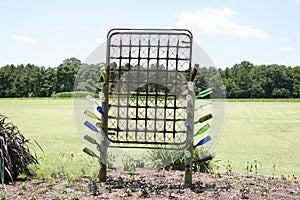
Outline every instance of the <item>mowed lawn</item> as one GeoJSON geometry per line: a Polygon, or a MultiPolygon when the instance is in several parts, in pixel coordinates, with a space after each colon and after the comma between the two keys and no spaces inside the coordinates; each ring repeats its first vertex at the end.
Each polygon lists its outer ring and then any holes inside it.
{"type": "MultiPolygon", "coordinates": [[[[222,161],[216,163],[221,167],[220,170],[226,172],[227,168],[232,168],[233,172],[246,172],[246,166],[255,160],[262,164],[258,168],[258,172],[262,174],[281,176],[282,174],[291,176],[294,175],[300,178],[300,102],[227,102],[224,125],[217,144],[213,150],[217,159],[222,161]],[[273,169],[274,164],[277,166],[273,169]],[[229,167],[228,161],[231,163],[229,167]]],[[[44,99],[0,99],[0,113],[5,115],[23,132],[26,137],[37,140],[44,150],[45,154],[53,156],[67,152],[72,152],[76,155],[87,156],[81,153],[83,146],[76,129],[73,114],[73,107],[71,99],[54,99],[46,98],[44,99]]]]}
{"type": "Polygon", "coordinates": [[[82,146],[75,124],[73,114],[73,107],[71,99],[53,99],[49,98],[41,99],[0,99],[0,113],[8,117],[10,121],[12,121],[26,137],[36,140],[41,146],[46,154],[50,155],[53,154],[58,154],[66,152],[70,152],[77,153],[81,152],[82,146]]]}
{"type": "Polygon", "coordinates": [[[254,162],[255,159],[262,164],[257,167],[259,172],[263,174],[281,176],[282,174],[291,176],[294,174],[299,180],[300,176],[300,102],[226,102],[226,108],[225,121],[221,135],[214,150],[216,152],[217,158],[222,160],[224,165],[221,169],[226,170],[226,160],[232,162],[233,171],[246,172],[247,162],[254,162]],[[276,165],[275,170],[272,169],[274,164],[276,165]]]}

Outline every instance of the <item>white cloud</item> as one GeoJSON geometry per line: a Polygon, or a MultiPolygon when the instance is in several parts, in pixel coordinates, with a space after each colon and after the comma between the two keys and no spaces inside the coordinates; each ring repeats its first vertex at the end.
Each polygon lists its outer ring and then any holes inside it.
{"type": "Polygon", "coordinates": [[[33,39],[28,37],[17,35],[12,35],[11,37],[16,40],[24,43],[34,43],[37,42],[33,39]]]}
{"type": "Polygon", "coordinates": [[[230,8],[217,9],[205,7],[202,7],[200,11],[195,13],[189,12],[182,13],[178,17],[178,27],[185,27],[194,28],[207,33],[216,34],[220,34],[231,35],[240,37],[245,38],[253,38],[263,40],[270,39],[270,37],[267,33],[260,29],[254,28],[247,25],[243,25],[236,23],[231,19],[239,13],[234,11],[230,8]]]}
{"type": "Polygon", "coordinates": [[[299,4],[300,4],[300,0],[297,0],[296,3],[299,4]]]}
{"type": "Polygon", "coordinates": [[[286,52],[295,51],[296,49],[296,48],[289,46],[283,46],[285,47],[280,47],[279,50],[282,51],[286,52]]]}

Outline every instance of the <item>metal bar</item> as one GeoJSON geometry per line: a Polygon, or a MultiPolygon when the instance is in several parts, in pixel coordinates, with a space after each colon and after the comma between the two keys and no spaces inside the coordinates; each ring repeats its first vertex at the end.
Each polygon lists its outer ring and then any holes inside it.
{"type": "MultiPolygon", "coordinates": [[[[127,82],[127,103],[126,107],[127,105],[126,109],[127,117],[130,115],[128,115],[129,113],[129,103],[130,95],[129,97],[130,93],[130,83],[127,82]]],[[[129,129],[129,122],[127,118],[126,123],[126,129],[129,129]]],[[[129,53],[129,57],[131,56],[131,48],[130,46],[129,53]]],[[[128,74],[128,78],[130,81],[130,70],[128,74]]],[[[130,65],[130,62],[131,60],[129,59],[129,71],[131,67],[130,65]]],[[[128,138],[128,134],[126,131],[126,139],[128,138]]],[[[129,42],[130,42],[131,45],[131,37],[129,42]]],[[[119,97],[118,99],[120,99],[119,97]]]]}
{"type": "MultiPolygon", "coordinates": [[[[137,121],[136,119],[135,122],[136,127],[134,133],[135,131],[135,138],[137,137],[138,127],[139,116],[138,118],[139,112],[138,113],[139,104],[139,92],[140,91],[136,90],[136,103],[134,107],[135,107],[137,121]]],[[[136,74],[136,78],[135,82],[137,85],[138,87],[139,82],[138,84],[139,80],[139,72],[140,66],[139,67],[140,62],[140,59],[138,59],[138,67],[137,65],[138,69],[136,74]]],[[[130,41],[130,45],[132,45],[131,40],[130,41]]],[[[140,53],[140,48],[139,51],[140,53]]]]}
{"type": "MultiPolygon", "coordinates": [[[[194,122],[193,124],[194,118],[194,111],[193,113],[195,106],[195,94],[194,90],[189,90],[188,88],[188,95],[191,95],[192,97],[193,98],[189,101],[188,102],[188,109],[192,111],[192,112],[187,113],[187,120],[190,124],[190,129],[187,129],[186,148],[186,153],[187,151],[190,153],[190,157],[186,156],[185,165],[185,185],[186,187],[190,187],[192,184],[192,175],[193,155],[193,150],[194,130],[194,122]]],[[[189,71],[191,71],[191,61],[189,64],[189,71]]],[[[192,57],[192,49],[191,47],[190,53],[190,57],[192,57]]],[[[190,73],[189,81],[190,80],[192,79],[192,74],[190,73]]],[[[191,41],[190,40],[192,46],[192,39],[191,41]]]]}
{"type": "MultiPolygon", "coordinates": [[[[138,145],[132,146],[110,146],[110,148],[123,148],[127,149],[126,148],[130,149],[134,148],[143,149],[157,149],[172,150],[181,150],[185,148],[185,146],[183,147],[181,147],[176,144],[172,144],[172,145],[176,145],[176,147],[175,148],[167,147],[151,146],[136,146],[138,145]]],[[[164,145],[163,143],[162,145],[164,145]]]]}
{"type": "Polygon", "coordinates": [[[117,29],[113,29],[109,31],[108,36],[111,36],[115,34],[149,34],[149,32],[152,34],[160,35],[162,34],[177,35],[182,34],[180,35],[185,35],[191,38],[192,37],[192,33],[189,30],[185,29],[133,29],[123,28],[119,28],[117,29]]]}
{"type": "MultiPolygon", "coordinates": [[[[145,141],[143,142],[127,141],[113,140],[109,140],[114,143],[127,144],[136,144],[134,145],[139,144],[154,145],[184,145],[184,148],[186,148],[186,141],[178,143],[172,142],[149,142],[145,141]]],[[[116,148],[117,146],[117,145],[113,145],[109,147],[115,146],[116,148]]]]}
{"type": "MultiPolygon", "coordinates": [[[[111,45],[111,47],[158,47],[155,45],[140,45],[142,46],[136,45],[129,45],[123,44],[125,45],[111,45]]],[[[182,46],[180,45],[181,48],[185,48],[189,49],[191,47],[187,45],[182,46]]],[[[162,45],[159,47],[168,47],[168,45],[162,45]]],[[[173,47],[176,48],[177,46],[170,45],[169,47],[173,47]]],[[[112,58],[120,58],[118,57],[109,57],[112,58]]],[[[133,58],[135,58],[134,56],[133,58]]]]}
{"type": "MultiPolygon", "coordinates": [[[[120,70],[121,68],[122,63],[122,59],[119,59],[118,72],[118,80],[120,80],[121,76],[120,70]]],[[[122,37],[120,37],[120,43],[119,54],[121,58],[122,56],[122,37]]],[[[117,109],[117,114],[119,118],[120,116],[120,109],[117,109]]],[[[120,105],[120,98],[116,99],[118,100],[118,104],[120,105]]],[[[119,120],[117,120],[117,127],[119,127],[119,120]]],[[[120,87],[118,87],[118,89],[117,93],[120,91],[120,87]]],[[[117,132],[117,139],[119,136],[119,132],[117,132]]]]}
{"type": "MultiPolygon", "coordinates": [[[[173,122],[174,120],[173,126],[173,130],[177,129],[176,128],[176,123],[175,125],[176,119],[176,111],[177,105],[176,107],[177,100],[176,102],[176,97],[175,95],[174,102],[174,109],[173,122]]],[[[175,80],[175,86],[174,91],[176,95],[177,92],[177,85],[178,87],[177,78],[178,62],[178,60],[176,60],[176,65],[175,80]]],[[[179,50],[180,49],[176,48],[176,58],[178,58],[178,54],[179,50]]],[[[177,41],[177,46],[178,48],[179,41],[177,41]]],[[[175,136],[173,133],[173,138],[175,138],[175,136]]]]}
{"type": "MultiPolygon", "coordinates": [[[[148,106],[149,94],[149,71],[150,71],[149,67],[150,61],[149,56],[150,58],[150,37],[148,40],[148,45],[147,60],[147,66],[146,81],[146,106],[148,106]]],[[[145,110],[146,113],[145,118],[149,118],[148,117],[147,107],[145,110]]],[[[147,132],[145,132],[145,140],[147,140],[147,132]]],[[[148,120],[146,120],[145,125],[146,128],[147,126],[147,124],[148,120]]],[[[154,141],[156,141],[156,137],[154,134],[154,141]]]]}
{"type": "MultiPolygon", "coordinates": [[[[187,58],[177,58],[179,59],[173,58],[169,58],[169,60],[174,60],[187,61],[190,59],[187,58]]],[[[113,56],[109,58],[113,59],[121,59],[120,57],[116,57],[113,56]]],[[[125,57],[127,56],[123,57],[122,58],[123,59],[129,59],[129,57],[125,57]]],[[[141,57],[141,59],[147,59],[147,57],[141,57]]],[[[161,58],[161,60],[165,60],[167,58],[161,58]]],[[[156,45],[155,47],[157,47],[156,45]]],[[[151,59],[150,57],[149,59],[151,59]]],[[[137,60],[137,57],[136,58],[137,60]]]]}
{"type": "MultiPolygon", "coordinates": [[[[165,133],[163,132],[168,133],[176,133],[174,134],[183,133],[187,133],[184,131],[177,131],[175,132],[171,130],[172,131],[168,131],[160,130],[161,131],[153,130],[147,130],[147,132],[160,133],[165,133]]],[[[124,131],[129,132],[135,132],[135,129],[128,129],[124,130],[116,128],[110,128],[107,130],[112,131],[118,132],[116,131],[122,132],[126,132],[124,131]]],[[[142,129],[139,131],[143,131],[142,129]]],[[[163,121],[162,119],[161,121],[163,121]]]]}
{"type": "Polygon", "coordinates": [[[110,116],[107,118],[112,119],[125,120],[129,119],[134,120],[146,120],[144,119],[150,120],[165,121],[176,121],[174,122],[183,121],[187,121],[184,119],[174,119],[176,120],[168,119],[163,119],[157,118],[159,119],[151,118],[140,118],[136,117],[132,118],[122,117],[114,117],[110,116]]]}

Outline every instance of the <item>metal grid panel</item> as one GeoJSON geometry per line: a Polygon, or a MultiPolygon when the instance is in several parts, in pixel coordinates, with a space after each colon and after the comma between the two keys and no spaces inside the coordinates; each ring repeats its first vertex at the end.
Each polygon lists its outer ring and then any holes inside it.
{"type": "Polygon", "coordinates": [[[147,148],[159,145],[165,145],[169,146],[178,145],[185,145],[186,141],[186,127],[183,125],[186,120],[186,94],[188,77],[191,69],[191,60],[192,36],[188,30],[182,30],[124,29],[115,29],[108,33],[107,52],[107,61],[106,76],[104,92],[106,96],[108,113],[106,115],[107,119],[104,125],[109,138],[114,144],[119,144],[119,147],[128,147],[133,144],[144,144],[140,146],[147,148]]]}

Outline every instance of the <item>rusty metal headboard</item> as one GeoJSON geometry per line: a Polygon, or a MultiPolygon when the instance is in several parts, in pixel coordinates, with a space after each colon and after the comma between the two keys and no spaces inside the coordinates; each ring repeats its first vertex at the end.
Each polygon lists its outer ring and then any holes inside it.
{"type": "Polygon", "coordinates": [[[175,146],[182,149],[186,147],[187,133],[187,128],[184,123],[187,119],[186,109],[187,107],[186,94],[188,88],[187,84],[191,69],[192,41],[192,35],[188,30],[174,29],[113,29],[108,34],[107,43],[106,70],[105,83],[103,89],[106,101],[104,105],[105,112],[102,118],[103,126],[103,131],[108,134],[108,138],[112,143],[111,147],[142,148],[171,148],[175,146]]]}

